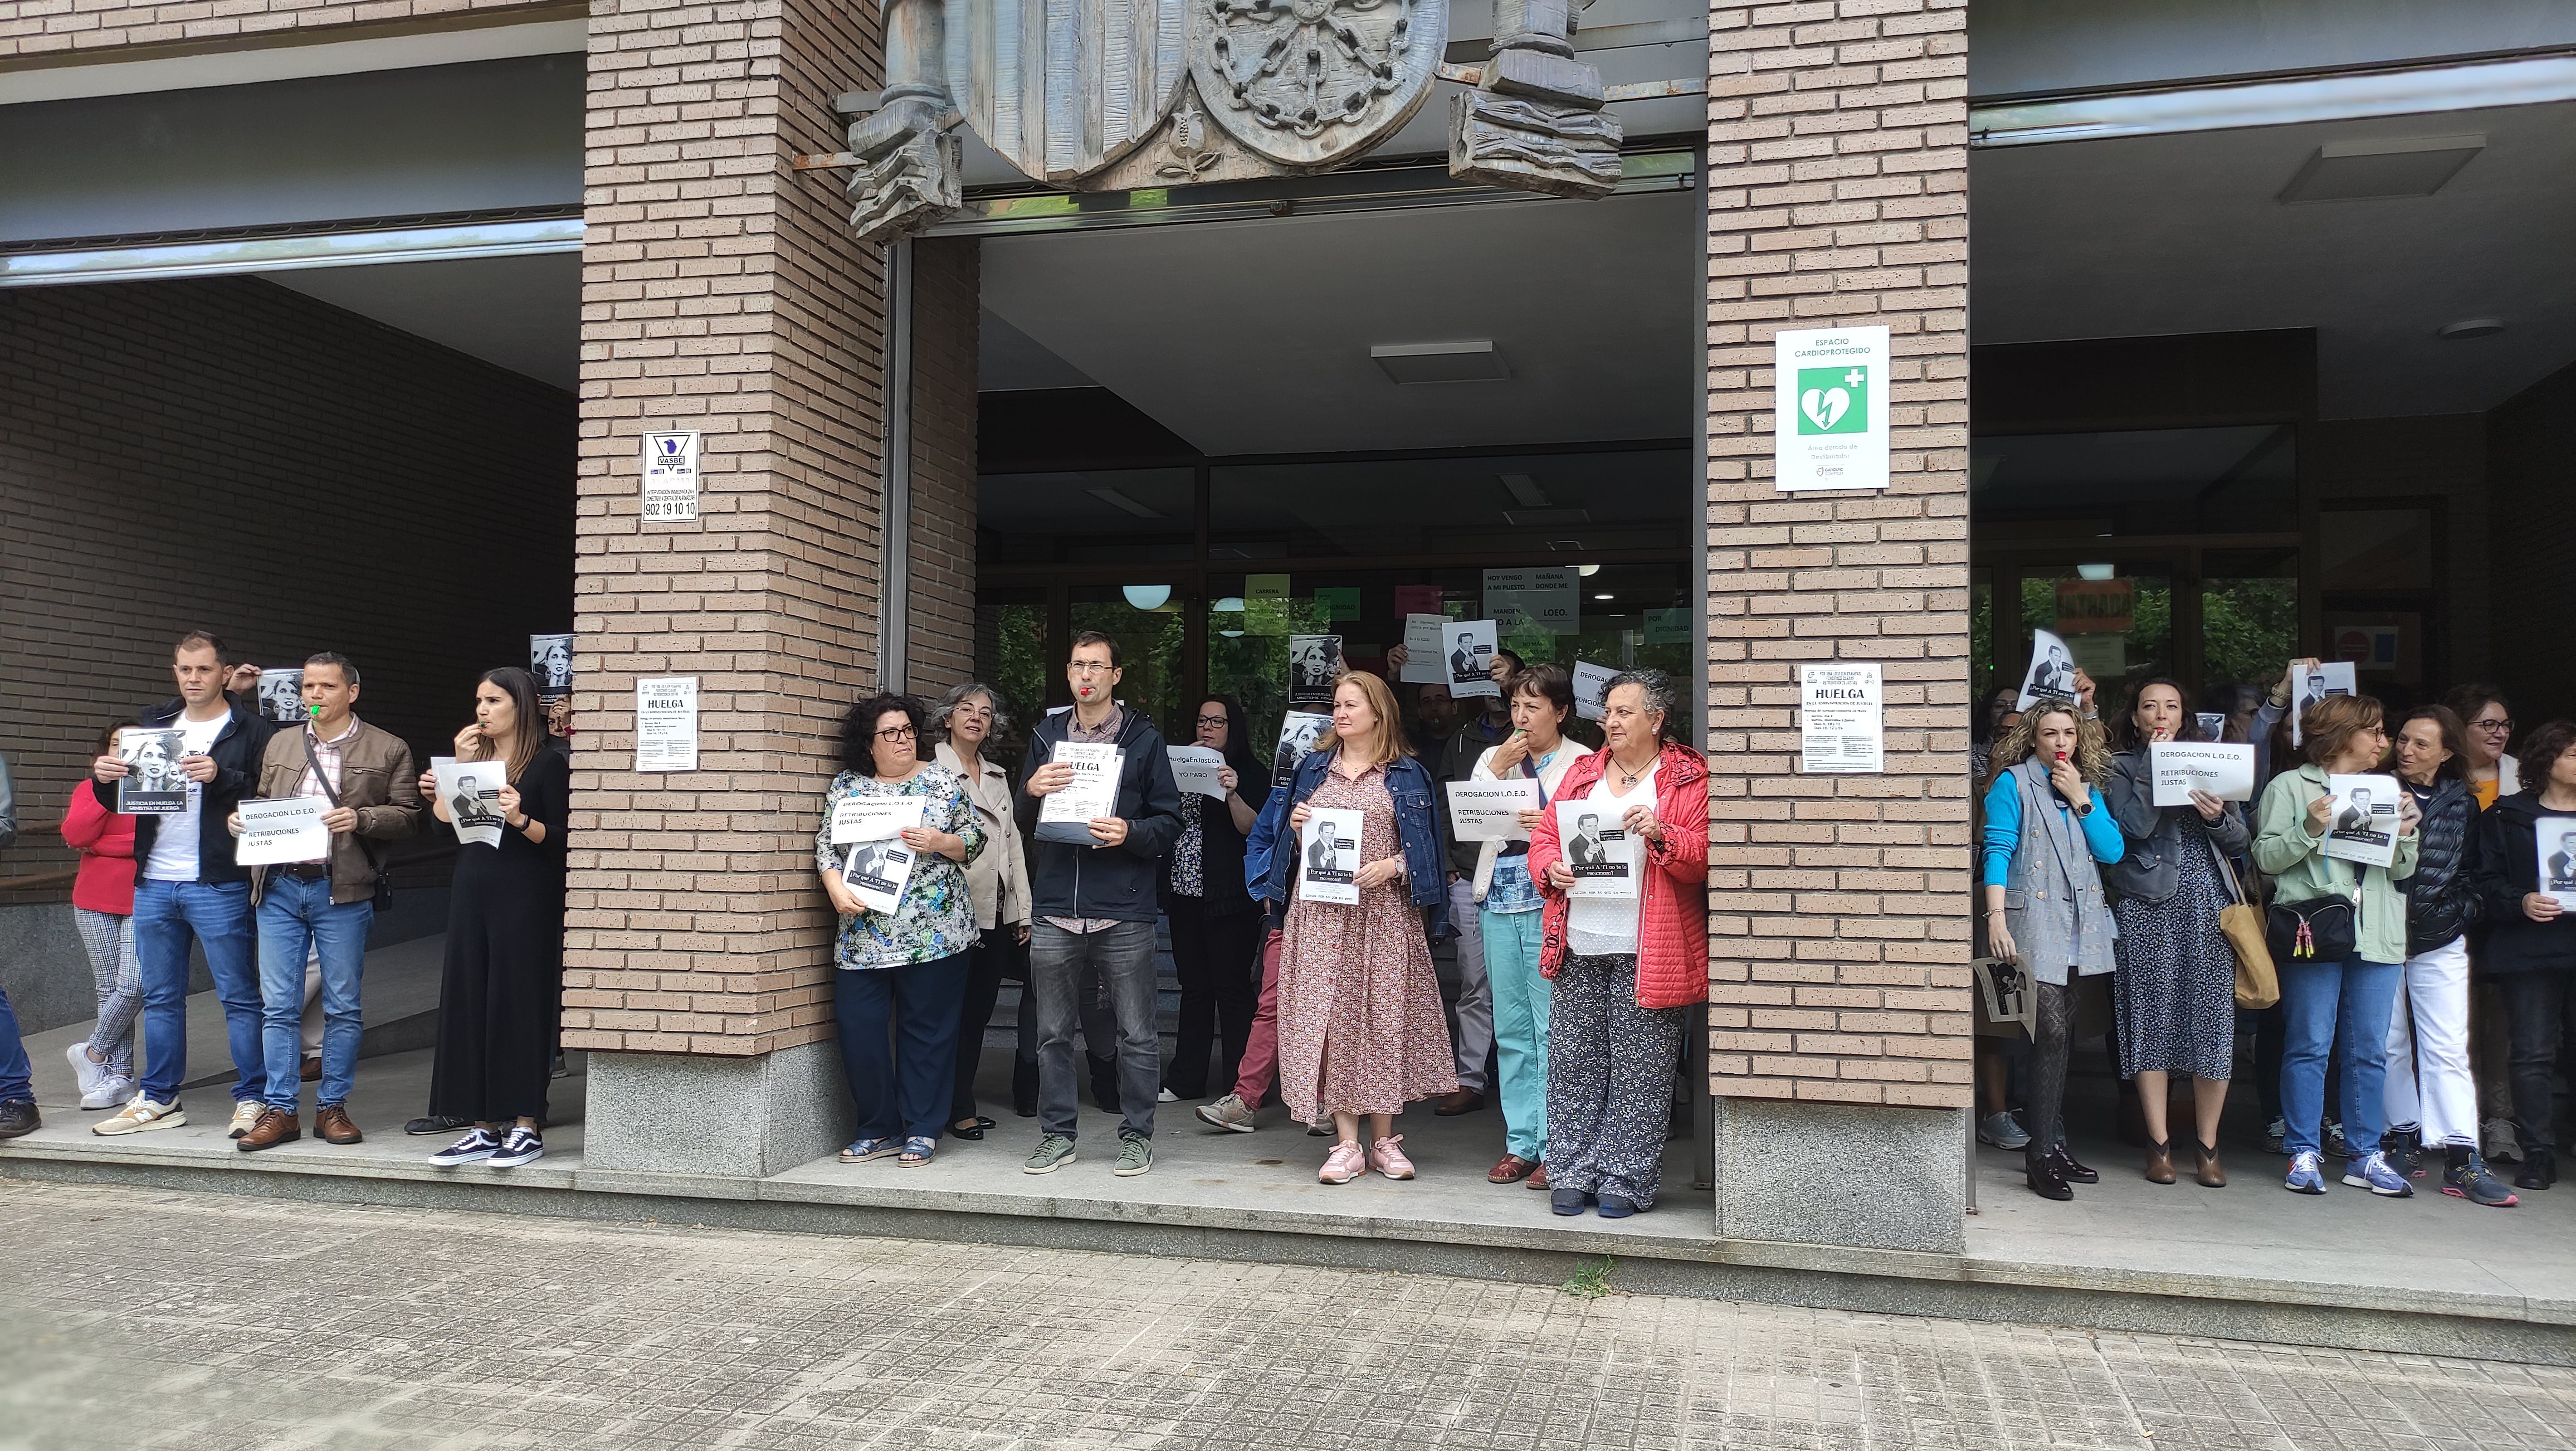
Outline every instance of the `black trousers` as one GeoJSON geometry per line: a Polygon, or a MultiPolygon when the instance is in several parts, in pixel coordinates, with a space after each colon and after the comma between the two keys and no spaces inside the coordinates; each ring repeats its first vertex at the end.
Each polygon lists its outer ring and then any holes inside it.
{"type": "Polygon", "coordinates": [[[1206,1097],[1211,1046],[1221,1046],[1220,1080],[1231,1089],[1247,1045],[1259,995],[1259,953],[1264,918],[1257,911],[1212,918],[1191,911],[1191,899],[1177,899],[1167,919],[1180,993],[1174,1057],[1167,1068],[1161,1085],[1183,1100],[1206,1097]]]}
{"type": "Polygon", "coordinates": [[[2556,1061],[2571,1002],[2565,974],[2545,971],[2502,975],[2490,979],[2503,991],[2509,1025],[2508,1065],[2517,1140],[2524,1149],[2554,1147],[2556,1061]]]}
{"type": "Polygon", "coordinates": [[[1027,946],[1016,941],[1014,929],[1005,923],[983,933],[968,953],[968,969],[959,1018],[950,1124],[964,1123],[980,1116],[975,1090],[986,1030],[996,1007],[1001,984],[1007,977],[1026,981],[1027,946]]]}

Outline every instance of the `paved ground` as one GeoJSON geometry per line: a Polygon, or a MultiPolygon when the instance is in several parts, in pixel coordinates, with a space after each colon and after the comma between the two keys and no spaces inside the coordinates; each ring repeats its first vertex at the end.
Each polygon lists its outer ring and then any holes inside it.
{"type": "Polygon", "coordinates": [[[2557,1447],[2576,1425],[2576,1371],[1837,1313],[1642,1296],[1600,1295],[1425,1277],[924,1243],[317,1206],[257,1198],[0,1183],[0,1302],[18,1347],[0,1378],[0,1447],[809,1447],[1513,1447],[2557,1447]]]}

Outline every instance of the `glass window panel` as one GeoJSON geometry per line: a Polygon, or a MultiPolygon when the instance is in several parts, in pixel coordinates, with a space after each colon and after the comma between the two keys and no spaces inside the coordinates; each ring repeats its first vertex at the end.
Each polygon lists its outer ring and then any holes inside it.
{"type": "Polygon", "coordinates": [[[987,564],[1173,562],[1189,560],[1194,547],[1195,472],[1187,467],[1149,470],[1083,471],[983,475],[978,482],[978,535],[981,560],[987,564]]]}
{"type": "Polygon", "coordinates": [[[2096,706],[2106,717],[2121,707],[2131,683],[2173,673],[2171,576],[2163,564],[2131,566],[2115,565],[2107,581],[2086,581],[2078,565],[2024,567],[2021,572],[2020,599],[2024,638],[2016,644],[2016,667],[2027,661],[2030,629],[2047,629],[2060,634],[2077,664],[2088,672],[2096,684],[2096,706]],[[2106,614],[2097,585],[2126,581],[2127,628],[2103,630],[2106,614]]]}
{"type": "Polygon", "coordinates": [[[1971,449],[1972,508],[1982,538],[1992,540],[2033,533],[2131,535],[2288,532],[2297,528],[2296,431],[2286,423],[2226,427],[2114,431],[1977,437],[1971,449]]]}
{"type": "Polygon", "coordinates": [[[976,619],[976,676],[1005,693],[1012,718],[1008,753],[995,757],[1016,770],[1029,727],[1047,703],[1050,680],[1062,662],[1049,645],[1046,590],[1040,589],[986,589],[979,592],[976,619]]]}
{"type": "Polygon", "coordinates": [[[2298,601],[2298,551],[2285,548],[2273,550],[2206,551],[2202,557],[2203,673],[2207,690],[2265,688],[2279,677],[2286,662],[2297,655],[2298,601]]]}
{"type": "Polygon", "coordinates": [[[1315,462],[1219,466],[1210,471],[1210,536],[1212,561],[1345,556],[1474,556],[1482,553],[1542,560],[1548,552],[1673,549],[1687,520],[1692,461],[1686,451],[1660,450],[1419,459],[1346,458],[1315,462]]]}
{"type": "Polygon", "coordinates": [[[2431,588],[2434,573],[2432,520],[2428,512],[2420,509],[2359,510],[2329,509],[2318,514],[2322,589],[2337,592],[2370,592],[2431,588]]]}

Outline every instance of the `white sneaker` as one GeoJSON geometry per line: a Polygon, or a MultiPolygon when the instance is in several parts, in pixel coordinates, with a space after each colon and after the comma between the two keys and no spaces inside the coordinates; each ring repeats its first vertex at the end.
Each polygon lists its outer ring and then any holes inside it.
{"type": "Polygon", "coordinates": [[[92,1110],[118,1107],[132,1099],[138,1090],[137,1082],[129,1076],[102,1077],[95,1089],[83,1094],[79,1102],[81,1109],[92,1110]]]}
{"type": "Polygon", "coordinates": [[[96,1092],[105,1077],[104,1065],[93,1061],[89,1056],[87,1042],[71,1043],[66,1050],[66,1057],[76,1076],[84,1107],[104,1107],[108,1104],[90,1104],[86,1100],[96,1092]]]}
{"type": "Polygon", "coordinates": [[[1179,1095],[1167,1088],[1162,1088],[1158,1094],[1158,1103],[1174,1103],[1180,1101],[1179,1095]]]}
{"type": "Polygon", "coordinates": [[[94,1125],[93,1133],[104,1136],[118,1136],[159,1129],[182,1126],[187,1122],[178,1099],[158,1104],[139,1092],[119,1113],[94,1125]]]}
{"type": "Polygon", "coordinates": [[[236,1101],[227,1136],[237,1141],[248,1134],[268,1106],[263,1100],[243,1100],[236,1101]]]}

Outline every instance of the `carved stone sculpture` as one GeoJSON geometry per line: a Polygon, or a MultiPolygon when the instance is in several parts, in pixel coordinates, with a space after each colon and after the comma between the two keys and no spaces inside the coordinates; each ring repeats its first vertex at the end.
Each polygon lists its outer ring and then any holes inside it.
{"type": "Polygon", "coordinates": [[[1492,184],[1571,197],[1598,197],[1610,193],[1620,178],[1621,123],[1604,109],[1604,91],[1596,68],[1576,59],[1570,40],[1567,0],[1497,0],[1495,38],[1478,87],[1452,99],[1450,173],[1492,184]]]}
{"type": "Polygon", "coordinates": [[[962,205],[962,146],[951,130],[960,120],[939,72],[945,33],[944,0],[887,0],[885,21],[888,86],[876,111],[850,124],[847,143],[860,162],[846,186],[855,204],[851,220],[852,235],[863,241],[889,241],[930,226],[962,205]]]}
{"type": "Polygon", "coordinates": [[[1322,170],[1347,163],[1394,133],[1420,108],[1436,75],[1446,31],[1447,0],[1192,0],[1188,40],[1192,77],[1214,120],[1234,141],[1290,171],[1322,170]]]}
{"type": "Polygon", "coordinates": [[[1188,69],[1184,57],[1184,0],[952,0],[953,37],[947,53],[947,82],[975,132],[1015,167],[1036,180],[1074,184],[1128,154],[1156,131],[1179,97],[1188,69]]]}

